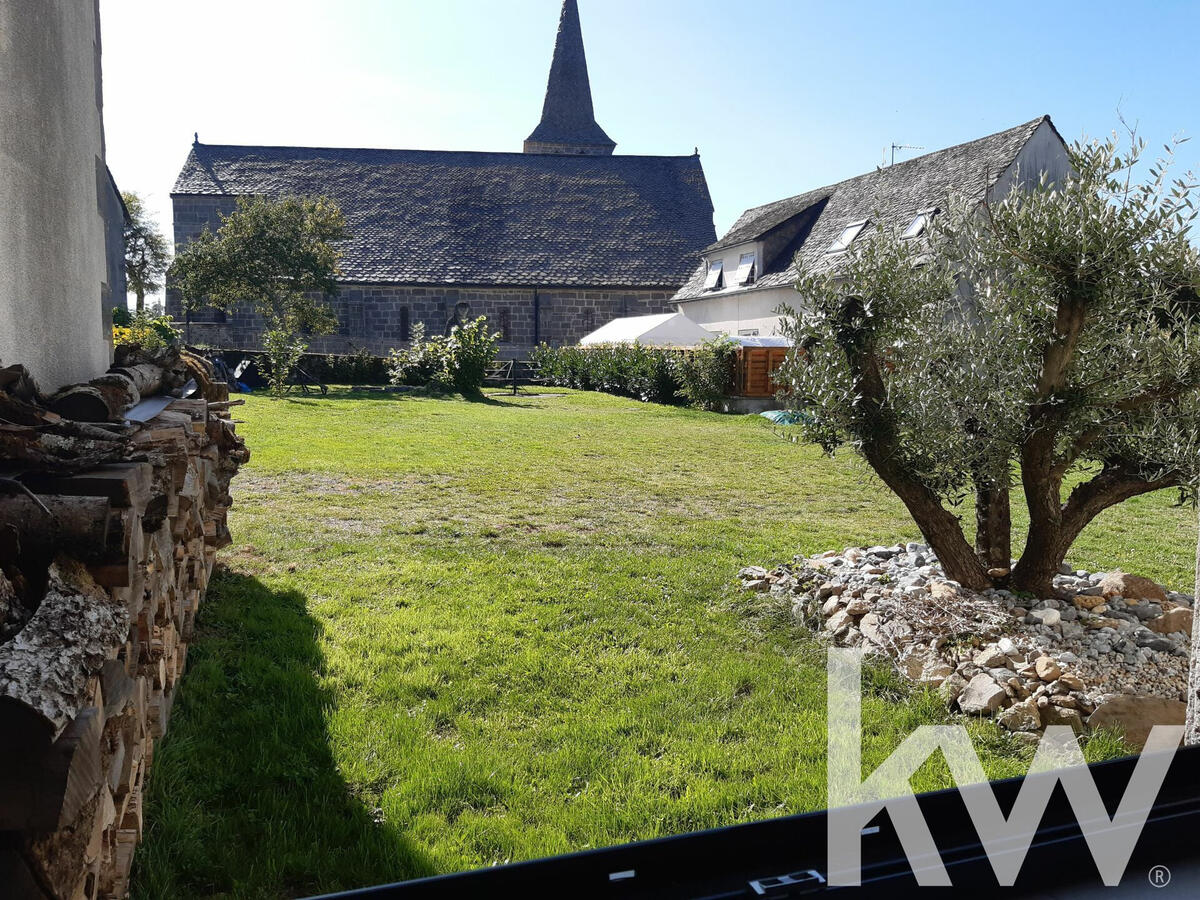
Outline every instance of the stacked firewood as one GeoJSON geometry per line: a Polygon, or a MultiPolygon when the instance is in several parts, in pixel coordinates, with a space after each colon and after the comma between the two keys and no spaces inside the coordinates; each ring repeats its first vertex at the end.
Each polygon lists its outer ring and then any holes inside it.
{"type": "Polygon", "coordinates": [[[143,830],[143,793],[155,746],[165,732],[200,605],[211,575],[217,550],[231,541],[226,524],[230,480],[249,455],[231,417],[227,385],[214,381],[205,360],[175,350],[150,354],[124,347],[112,372],[44,399],[21,366],[0,370],[0,894],[6,897],[96,898],[126,896],[133,855],[143,830]]]}

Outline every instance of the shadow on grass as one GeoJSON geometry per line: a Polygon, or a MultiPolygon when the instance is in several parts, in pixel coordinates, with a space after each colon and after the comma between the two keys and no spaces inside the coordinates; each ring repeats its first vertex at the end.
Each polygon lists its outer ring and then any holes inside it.
{"type": "Polygon", "coordinates": [[[156,747],[148,785],[145,841],[135,857],[134,896],[139,898],[223,896],[297,896],[409,879],[434,873],[430,862],[395,825],[378,822],[375,812],[352,794],[333,760],[324,714],[333,700],[321,683],[324,660],[318,641],[321,627],[307,612],[305,595],[293,590],[274,591],[256,578],[220,570],[212,580],[173,711],[168,734],[156,747]]]}

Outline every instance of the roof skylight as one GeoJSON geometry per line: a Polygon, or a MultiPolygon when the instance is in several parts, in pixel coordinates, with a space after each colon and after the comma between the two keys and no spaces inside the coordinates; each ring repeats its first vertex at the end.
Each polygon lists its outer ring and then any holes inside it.
{"type": "Polygon", "coordinates": [[[934,207],[919,211],[918,213],[901,237],[904,239],[910,239],[918,237],[927,230],[938,210],[934,207]]]}
{"type": "Polygon", "coordinates": [[[842,232],[829,248],[828,253],[837,253],[846,251],[851,244],[868,224],[866,219],[849,224],[842,232]]]}

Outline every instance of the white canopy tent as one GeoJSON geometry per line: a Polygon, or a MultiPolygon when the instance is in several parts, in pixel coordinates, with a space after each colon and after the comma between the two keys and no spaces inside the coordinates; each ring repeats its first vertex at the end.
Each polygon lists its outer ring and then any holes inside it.
{"type": "Polygon", "coordinates": [[[582,338],[579,343],[584,346],[600,344],[623,343],[636,343],[646,346],[669,347],[693,347],[718,336],[679,313],[658,314],[615,319],[582,338]]]}

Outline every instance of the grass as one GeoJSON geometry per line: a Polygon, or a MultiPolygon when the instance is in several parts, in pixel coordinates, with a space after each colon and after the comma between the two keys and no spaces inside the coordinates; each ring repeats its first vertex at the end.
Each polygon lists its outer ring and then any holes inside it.
{"type": "MultiPolygon", "coordinates": [[[[858,463],[779,439],[761,418],[721,416],[572,392],[485,402],[336,392],[329,397],[276,402],[251,396],[242,417],[254,458],[239,477],[231,546],[204,606],[167,739],[157,748],[149,790],[146,840],[135,862],[135,895],[277,897],[356,887],[816,809],[824,806],[824,662],[818,646],[783,617],[764,613],[731,587],[738,567],[787,561],[793,554],[918,537],[901,507],[858,463]]],[[[1082,537],[1071,560],[1088,569],[1120,565],[1178,586],[1187,584],[1195,545],[1192,515],[1153,495],[1109,512],[1082,537]]],[[[872,767],[919,724],[946,720],[936,696],[907,689],[886,672],[873,672],[864,703],[864,762],[872,767]]],[[[1030,753],[986,722],[971,726],[990,777],[1023,773],[1030,753]]],[[[949,786],[945,764],[930,762],[913,781],[918,790],[949,786]]],[[[1120,753],[1120,745],[1105,738],[1087,748],[1092,759],[1120,753]]]]}

